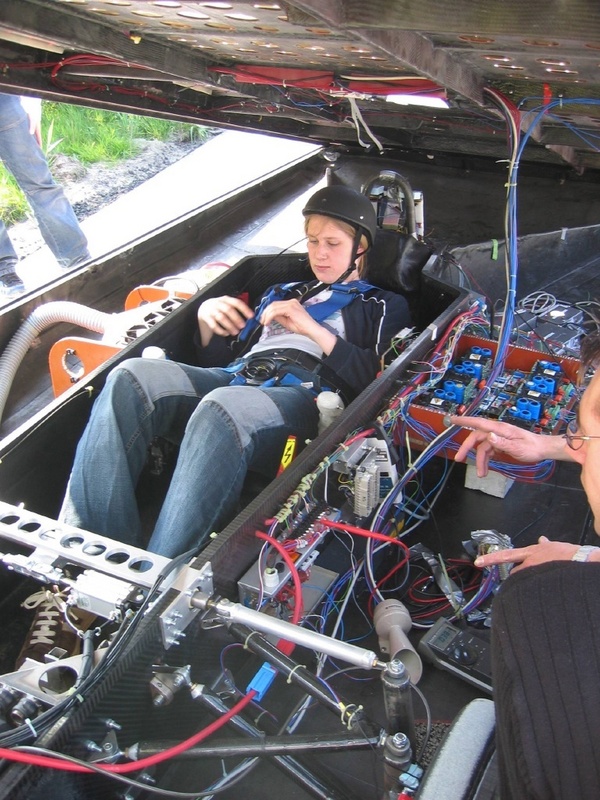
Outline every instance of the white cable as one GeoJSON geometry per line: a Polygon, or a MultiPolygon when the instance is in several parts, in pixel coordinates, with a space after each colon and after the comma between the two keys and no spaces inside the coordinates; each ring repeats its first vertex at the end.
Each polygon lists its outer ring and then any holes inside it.
{"type": "Polygon", "coordinates": [[[536,291],[529,294],[520,301],[518,305],[519,308],[526,310],[535,315],[543,315],[549,312],[555,308],[557,304],[557,300],[555,296],[545,291],[536,291]]]}
{"type": "Polygon", "coordinates": [[[364,119],[356,102],[356,97],[350,96],[347,98],[350,105],[352,119],[357,132],[357,138],[360,145],[366,149],[369,149],[369,144],[362,140],[360,134],[360,126],[361,124],[366,133],[372,141],[377,147],[381,154],[383,151],[383,147],[381,143],[372,132],[364,120],[364,119]]]}

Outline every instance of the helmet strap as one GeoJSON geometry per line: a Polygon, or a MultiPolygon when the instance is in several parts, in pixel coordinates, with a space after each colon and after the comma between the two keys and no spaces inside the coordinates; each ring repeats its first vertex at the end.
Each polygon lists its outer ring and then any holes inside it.
{"type": "Polygon", "coordinates": [[[351,255],[350,264],[346,271],[335,280],[334,283],[341,283],[346,280],[351,273],[356,269],[356,261],[361,240],[363,233],[360,228],[358,228],[354,237],[351,255]]]}
{"type": "Polygon", "coordinates": [[[350,264],[348,268],[335,282],[340,283],[344,281],[356,268],[356,261],[361,240],[363,234],[360,228],[357,228],[353,243],[351,255],[350,264]]]}
{"type": "MultiPolygon", "coordinates": [[[[346,271],[336,279],[332,283],[343,283],[356,268],[355,262],[358,255],[358,250],[360,246],[360,242],[363,234],[360,229],[357,229],[353,242],[350,264],[346,271]]],[[[301,296],[301,301],[304,301],[320,291],[322,286],[332,285],[319,281],[317,285],[313,289],[301,296]]]]}

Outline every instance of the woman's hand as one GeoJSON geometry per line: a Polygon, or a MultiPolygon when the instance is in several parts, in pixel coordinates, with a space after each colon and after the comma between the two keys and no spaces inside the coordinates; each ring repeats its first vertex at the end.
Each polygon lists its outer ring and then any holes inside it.
{"type": "MultiPolygon", "coordinates": [[[[550,561],[565,560],[570,561],[579,548],[579,545],[569,543],[549,540],[546,536],[541,536],[536,544],[527,547],[511,549],[505,549],[479,556],[475,560],[475,565],[480,568],[513,563],[512,573],[524,568],[546,563],[550,561]]],[[[588,560],[596,560],[594,553],[588,560]]],[[[600,559],[600,550],[598,557],[600,559]]]]}
{"type": "Polygon", "coordinates": [[[296,299],[274,301],[267,306],[260,319],[262,325],[267,326],[274,323],[278,323],[288,331],[309,337],[321,348],[325,355],[329,355],[336,342],[336,336],[313,319],[303,305],[296,299]]]}
{"type": "Polygon", "coordinates": [[[470,451],[475,449],[477,474],[482,477],[488,474],[489,461],[500,454],[507,455],[519,461],[530,463],[535,463],[546,459],[557,460],[572,460],[565,439],[561,436],[537,434],[517,426],[480,417],[450,416],[451,424],[470,429],[470,433],[460,447],[454,458],[459,462],[465,461],[470,451]]]}
{"type": "Polygon", "coordinates": [[[239,334],[248,320],[254,317],[254,312],[243,300],[230,296],[223,296],[205,300],[199,307],[197,314],[202,345],[207,346],[213,335],[226,336],[235,336],[239,334]]]}

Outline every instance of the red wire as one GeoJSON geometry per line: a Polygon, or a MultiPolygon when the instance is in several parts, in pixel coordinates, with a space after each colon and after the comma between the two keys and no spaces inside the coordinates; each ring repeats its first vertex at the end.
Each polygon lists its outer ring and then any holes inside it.
{"type": "MultiPolygon", "coordinates": [[[[354,526],[344,523],[339,523],[328,520],[322,522],[325,526],[339,530],[384,542],[397,545],[403,549],[404,557],[389,573],[384,580],[387,580],[395,571],[399,569],[407,563],[410,555],[409,550],[405,544],[399,539],[376,532],[354,526]]],[[[369,611],[372,617],[372,608],[373,592],[369,599],[369,611]]]]}
{"type": "MultiPolygon", "coordinates": [[[[294,585],[294,609],[292,617],[292,623],[297,625],[301,618],[303,611],[303,601],[301,581],[298,571],[292,559],[282,543],[266,534],[257,530],[255,533],[256,537],[266,542],[275,548],[282,557],[289,569],[294,585]]],[[[296,645],[292,642],[281,640],[277,643],[277,647],[283,654],[290,655],[296,645]]]]}
{"type": "Polygon", "coordinates": [[[330,520],[322,521],[325,526],[331,528],[344,531],[380,541],[396,545],[402,548],[405,554],[405,557],[401,563],[400,561],[398,566],[402,566],[409,559],[409,548],[399,539],[376,532],[361,528],[345,523],[335,522],[330,520]]]}
{"type": "MultiPolygon", "coordinates": [[[[176,756],[207,738],[223,726],[230,719],[242,711],[256,696],[256,691],[251,690],[235,705],[216,720],[194,735],[174,746],[147,758],[123,764],[97,764],[96,766],[109,773],[122,774],[142,770],[155,765],[176,756]]],[[[37,756],[0,747],[0,758],[41,767],[45,767],[74,772],[94,772],[90,768],[84,765],[61,760],[60,754],[53,756],[37,756]]],[[[302,594],[300,577],[292,560],[281,544],[281,543],[257,530],[257,537],[265,540],[277,549],[290,569],[295,589],[295,602],[293,620],[296,625],[302,615],[302,594]]],[[[281,651],[288,654],[294,646],[292,642],[281,642],[277,645],[281,651]]]]}
{"type": "Polygon", "coordinates": [[[406,562],[406,558],[403,561],[398,563],[390,569],[388,573],[378,581],[375,587],[371,593],[371,598],[373,598],[376,591],[384,586],[398,570],[404,566],[406,562]]]}
{"type": "MultiPolygon", "coordinates": [[[[96,764],[96,766],[109,773],[123,774],[148,768],[178,755],[208,737],[222,727],[227,721],[240,712],[252,701],[256,694],[255,690],[251,690],[235,705],[216,720],[194,735],[174,746],[152,756],[136,761],[120,764],[96,764]]],[[[61,760],[60,753],[55,756],[37,756],[0,747],[0,757],[10,760],[37,766],[76,772],[94,772],[90,768],[84,765],[61,760]]]]}
{"type": "Polygon", "coordinates": [[[301,582],[300,576],[294,562],[282,543],[262,532],[257,530],[255,533],[256,537],[266,542],[275,548],[283,558],[290,570],[292,579],[294,584],[295,594],[295,603],[294,614],[292,618],[293,624],[298,624],[302,615],[303,605],[301,582]]]}
{"type": "MultiPolygon", "coordinates": [[[[432,582],[431,576],[426,575],[415,580],[408,591],[407,596],[415,605],[424,607],[422,611],[411,611],[411,616],[415,619],[424,619],[437,616],[446,609],[451,608],[451,605],[444,594],[440,590],[437,595],[433,595],[428,597],[418,588],[422,585],[432,582]]],[[[449,559],[447,563],[456,565],[451,569],[449,569],[449,575],[454,577],[458,580],[458,572],[460,567],[463,566],[472,570],[475,569],[470,561],[463,559],[449,559]]],[[[463,593],[467,594],[479,590],[481,575],[477,573],[469,583],[462,588],[463,593]]]]}

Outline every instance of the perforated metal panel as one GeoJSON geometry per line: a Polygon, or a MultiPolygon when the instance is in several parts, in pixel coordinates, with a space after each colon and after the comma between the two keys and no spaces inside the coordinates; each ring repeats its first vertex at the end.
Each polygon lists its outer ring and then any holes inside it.
{"type": "Polygon", "coordinates": [[[533,131],[525,159],[555,164],[568,163],[580,171],[598,166],[596,137],[600,123],[600,7],[592,0],[549,3],[545,0],[492,0],[483,4],[474,0],[374,0],[304,0],[300,2],[189,2],[180,0],[6,0],[0,6],[0,60],[5,65],[0,81],[7,89],[47,93],[72,101],[208,123],[218,127],[238,127],[374,150],[391,148],[500,157],[506,156],[505,121],[494,98],[501,95],[527,131],[537,111],[552,101],[561,100],[533,131]],[[442,111],[387,103],[386,95],[421,94],[446,97],[450,107],[442,111]]]}

